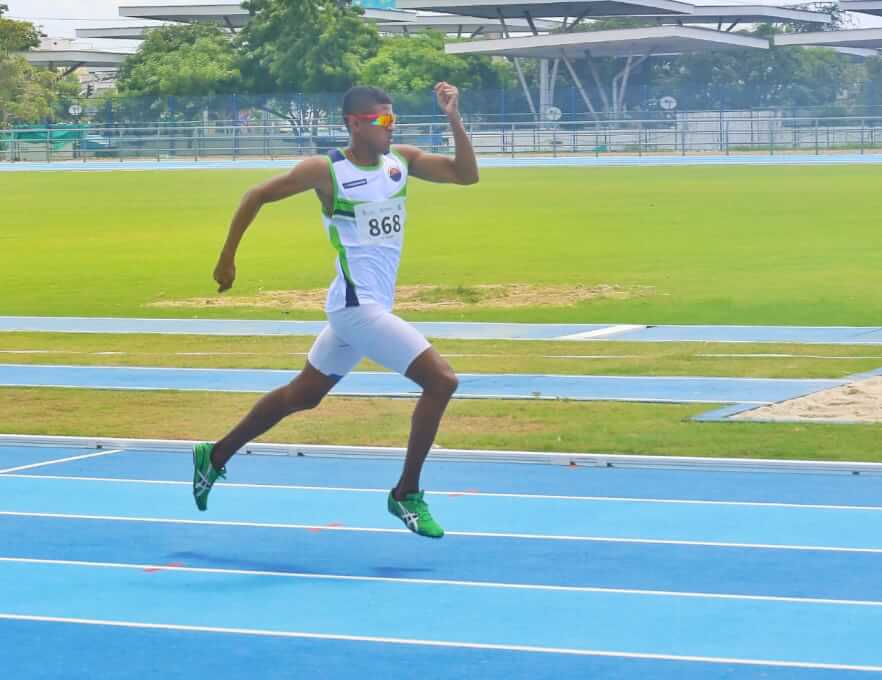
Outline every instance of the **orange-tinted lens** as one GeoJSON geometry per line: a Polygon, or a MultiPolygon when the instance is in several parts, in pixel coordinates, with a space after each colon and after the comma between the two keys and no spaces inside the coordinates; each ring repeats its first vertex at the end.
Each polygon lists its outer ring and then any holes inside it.
{"type": "Polygon", "coordinates": [[[370,122],[375,126],[380,126],[388,129],[394,126],[396,119],[395,114],[380,114],[370,122]]]}

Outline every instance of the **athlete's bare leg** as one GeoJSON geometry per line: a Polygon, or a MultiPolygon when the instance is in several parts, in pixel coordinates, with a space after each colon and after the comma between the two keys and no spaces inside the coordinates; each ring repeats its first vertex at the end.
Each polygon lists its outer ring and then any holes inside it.
{"type": "Polygon", "coordinates": [[[440,422],[450,399],[458,387],[458,379],[450,366],[433,347],[429,347],[413,361],[406,372],[406,376],[421,386],[423,391],[413,412],[411,429],[402,476],[394,491],[395,498],[402,501],[407,494],[419,491],[422,467],[436,436],[440,422]]]}
{"type": "Polygon", "coordinates": [[[211,456],[212,465],[217,469],[221,469],[236,452],[247,443],[267,431],[284,418],[296,412],[315,408],[336,383],[337,379],[326,376],[317,370],[307,361],[305,367],[297,377],[288,384],[267,394],[258,401],[249,413],[236,427],[214,445],[211,456]]]}

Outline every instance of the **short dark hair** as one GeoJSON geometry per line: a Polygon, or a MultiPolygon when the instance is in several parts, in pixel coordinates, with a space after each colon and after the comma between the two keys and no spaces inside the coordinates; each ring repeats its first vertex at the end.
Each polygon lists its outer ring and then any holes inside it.
{"type": "Polygon", "coordinates": [[[342,111],[344,122],[348,126],[348,116],[354,114],[367,113],[372,108],[377,105],[382,105],[391,104],[392,100],[387,93],[377,87],[356,86],[349,89],[345,94],[343,98],[342,111]]]}

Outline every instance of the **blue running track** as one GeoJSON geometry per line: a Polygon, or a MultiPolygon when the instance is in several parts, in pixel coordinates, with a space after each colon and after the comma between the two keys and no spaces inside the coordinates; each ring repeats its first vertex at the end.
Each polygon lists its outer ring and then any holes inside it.
{"type": "MultiPolygon", "coordinates": [[[[848,380],[757,379],[689,377],[578,376],[521,374],[467,374],[459,374],[460,384],[456,398],[479,398],[609,400],[654,402],[767,404],[846,384],[848,380]]],[[[210,369],[0,364],[0,386],[13,387],[31,386],[141,390],[195,390],[237,392],[266,392],[290,381],[298,372],[260,369],[210,369]]],[[[415,383],[395,373],[352,372],[331,391],[338,396],[418,396],[421,390],[415,383]]]]}
{"type": "Polygon", "coordinates": [[[882,674],[882,651],[876,639],[882,626],[882,516],[877,475],[578,467],[517,463],[430,461],[424,476],[428,502],[449,533],[440,542],[417,538],[384,511],[386,490],[397,478],[401,461],[388,459],[243,456],[232,459],[228,481],[216,485],[206,514],[197,512],[190,496],[190,456],[184,451],[139,449],[107,450],[0,442],[0,638],[4,675],[14,679],[191,678],[195,667],[216,679],[319,677],[352,680],[397,672],[437,680],[471,677],[534,679],[581,678],[626,680],[819,679],[849,680],[882,674]]]}
{"type": "MultiPolygon", "coordinates": [[[[882,344],[882,327],[721,326],[701,325],[678,325],[656,326],[604,324],[554,324],[455,322],[412,322],[426,337],[452,339],[568,340],[605,340],[647,342],[732,342],[834,344],[882,344]]],[[[326,326],[325,321],[281,321],[202,319],[166,319],[0,316],[0,332],[119,333],[222,335],[271,335],[316,336],[326,326]]]]}

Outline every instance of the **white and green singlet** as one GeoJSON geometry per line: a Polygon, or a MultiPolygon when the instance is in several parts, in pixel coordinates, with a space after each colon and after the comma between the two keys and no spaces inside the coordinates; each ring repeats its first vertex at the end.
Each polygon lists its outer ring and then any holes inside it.
{"type": "Polygon", "coordinates": [[[326,311],[330,312],[367,304],[378,304],[390,311],[394,303],[395,289],[405,231],[408,169],[406,160],[394,151],[380,157],[378,164],[372,167],[358,166],[348,159],[342,151],[336,149],[327,153],[334,190],[332,215],[323,214],[323,220],[330,241],[337,253],[336,269],[337,274],[328,291],[326,311]]]}

